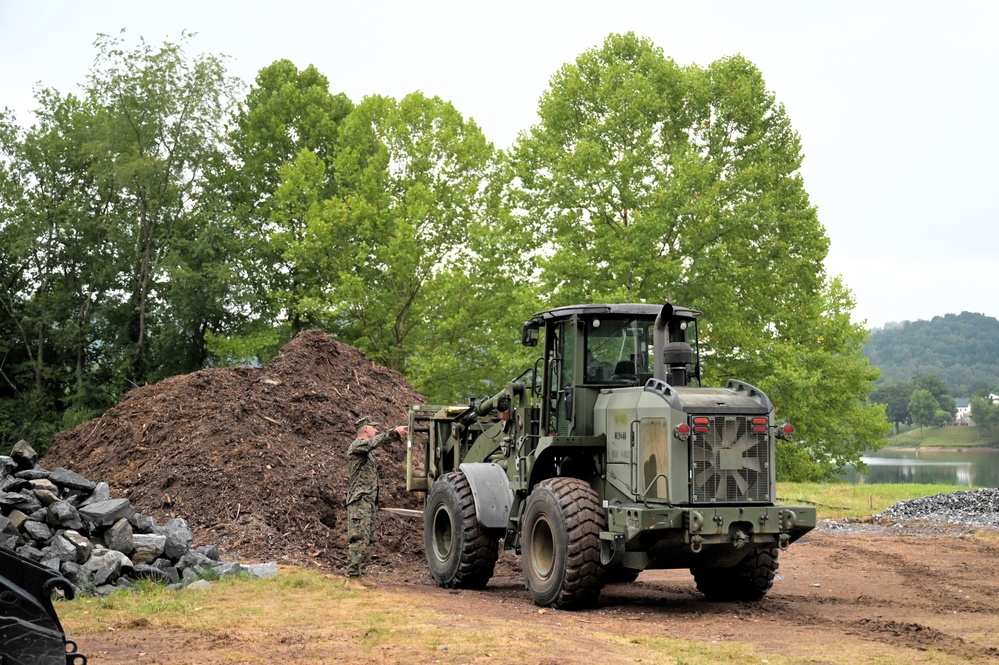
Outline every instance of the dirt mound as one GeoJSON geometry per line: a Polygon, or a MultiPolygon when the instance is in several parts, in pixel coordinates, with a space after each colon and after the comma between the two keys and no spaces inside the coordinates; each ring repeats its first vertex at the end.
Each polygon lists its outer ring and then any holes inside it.
{"type": "MultiPolygon", "coordinates": [[[[131,390],[120,404],[72,431],[57,435],[41,464],[47,468],[64,467],[111,486],[112,496],[128,497],[136,508],[161,520],[179,516],[191,522],[197,543],[217,543],[229,557],[259,560],[315,561],[327,566],[339,566],[346,562],[346,523],[344,499],[347,485],[345,449],[354,436],[353,423],[362,415],[371,415],[386,428],[406,423],[407,406],[424,400],[398,373],[376,364],[355,348],[341,343],[320,331],[305,331],[290,342],[263,368],[208,369],[131,390]]],[[[375,568],[411,562],[423,555],[419,521],[382,513],[375,568]]],[[[378,450],[382,507],[421,508],[420,499],[405,491],[405,443],[394,442],[378,450]]]]}

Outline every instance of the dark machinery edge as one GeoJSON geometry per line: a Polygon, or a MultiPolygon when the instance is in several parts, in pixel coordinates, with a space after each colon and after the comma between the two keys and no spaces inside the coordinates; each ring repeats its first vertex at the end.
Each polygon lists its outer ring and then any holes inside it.
{"type": "Polygon", "coordinates": [[[56,572],[9,550],[0,548],[0,656],[0,665],[86,665],[87,657],[77,651],[77,644],[66,637],[51,600],[53,593],[60,591],[66,599],[73,599],[75,589],[69,581],[56,572]]]}

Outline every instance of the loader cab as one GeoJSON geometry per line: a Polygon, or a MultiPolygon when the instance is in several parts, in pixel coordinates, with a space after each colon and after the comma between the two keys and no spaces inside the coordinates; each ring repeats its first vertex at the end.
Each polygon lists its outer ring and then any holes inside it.
{"type": "Polygon", "coordinates": [[[655,376],[665,375],[667,381],[676,382],[698,377],[696,318],[701,312],[665,305],[630,304],[626,305],[583,305],[558,308],[537,314],[525,323],[521,341],[528,346],[536,346],[543,332],[543,353],[539,361],[535,391],[541,398],[543,433],[551,436],[588,435],[592,433],[592,405],[601,390],[641,387],[655,376]],[[661,350],[656,358],[656,322],[660,325],[666,351],[661,350]],[[685,347],[690,350],[689,358],[674,351],[685,347]]]}

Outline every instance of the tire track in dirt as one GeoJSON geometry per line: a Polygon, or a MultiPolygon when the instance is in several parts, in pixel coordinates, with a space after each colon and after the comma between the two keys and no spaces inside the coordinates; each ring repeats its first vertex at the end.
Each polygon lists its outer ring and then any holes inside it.
{"type": "Polygon", "coordinates": [[[800,580],[792,593],[770,594],[770,609],[778,619],[802,627],[820,627],[822,631],[841,631],[843,635],[903,648],[942,653],[968,661],[993,661],[999,658],[999,648],[983,642],[993,634],[976,626],[994,619],[999,589],[996,549],[987,538],[935,534],[901,535],[887,531],[850,536],[818,534],[810,544],[811,569],[822,582],[806,586],[800,580]]]}
{"type": "Polygon", "coordinates": [[[846,634],[882,642],[890,645],[916,649],[922,651],[939,651],[972,661],[992,662],[999,657],[999,649],[994,647],[983,649],[978,646],[970,645],[962,638],[942,632],[918,623],[908,623],[893,621],[862,619],[852,623],[846,634]]]}

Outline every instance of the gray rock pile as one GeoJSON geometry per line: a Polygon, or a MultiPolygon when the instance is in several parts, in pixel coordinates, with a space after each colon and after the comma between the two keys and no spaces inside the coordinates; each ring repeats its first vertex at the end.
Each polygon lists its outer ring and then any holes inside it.
{"type": "Polygon", "coordinates": [[[94,482],[63,467],[50,471],[37,465],[37,454],[26,441],[19,441],[8,456],[0,456],[0,546],[59,572],[83,593],[105,595],[130,586],[138,579],[152,579],[179,588],[197,581],[244,573],[257,577],[276,575],[276,565],[272,563],[247,566],[221,560],[218,546],[206,545],[192,548],[193,534],[186,520],[174,518],[159,526],[154,518],[139,514],[127,499],[111,498],[108,483],[94,482]]]}
{"type": "Polygon", "coordinates": [[[912,499],[897,503],[873,517],[899,520],[916,519],[979,527],[999,527],[999,489],[991,488],[975,489],[912,499]]]}

